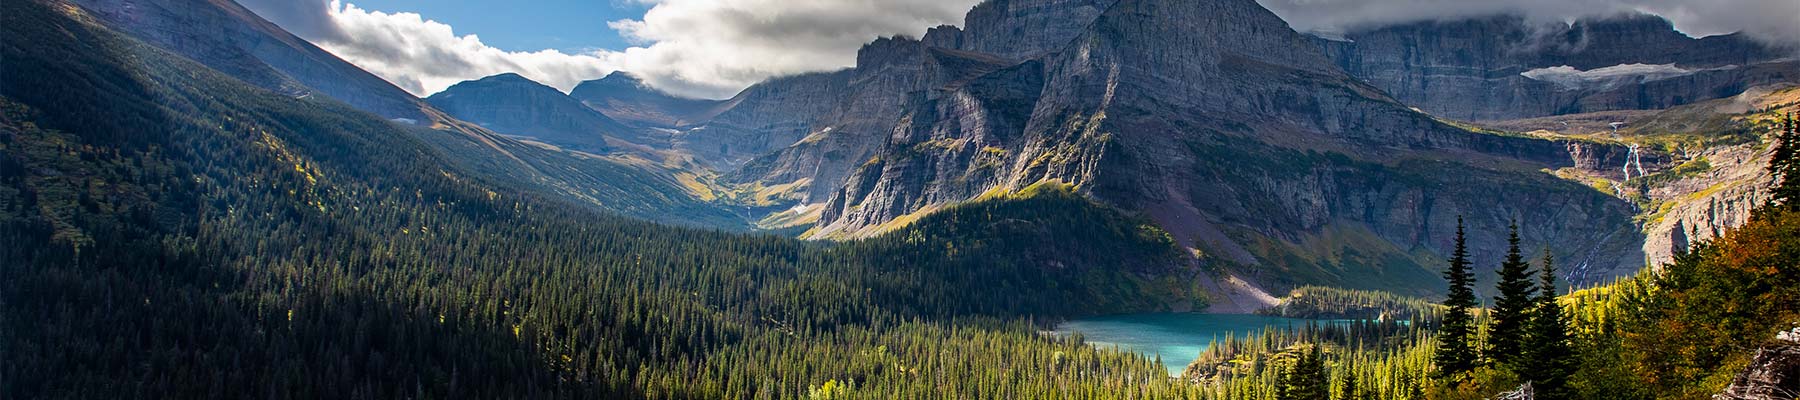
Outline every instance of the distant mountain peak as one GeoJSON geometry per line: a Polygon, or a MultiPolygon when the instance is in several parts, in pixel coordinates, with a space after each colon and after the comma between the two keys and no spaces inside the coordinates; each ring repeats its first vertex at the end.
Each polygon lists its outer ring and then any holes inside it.
{"type": "Polygon", "coordinates": [[[623,70],[617,70],[596,81],[602,83],[625,84],[636,85],[642,87],[647,86],[647,82],[636,74],[623,70]]]}
{"type": "Polygon", "coordinates": [[[514,72],[506,72],[494,75],[493,75],[479,79],[479,81],[524,82],[539,83],[514,72]]]}
{"type": "Polygon", "coordinates": [[[651,85],[638,75],[627,71],[615,71],[600,79],[581,82],[569,94],[588,107],[619,121],[641,127],[672,128],[687,125],[710,117],[713,110],[720,102],[715,100],[697,99],[671,94],[651,85]]]}
{"type": "Polygon", "coordinates": [[[498,132],[533,137],[545,142],[588,151],[604,151],[609,149],[608,136],[638,141],[643,139],[636,131],[584,106],[581,102],[557,90],[514,73],[503,73],[475,80],[460,82],[426,99],[429,103],[462,120],[476,123],[498,132]]]}

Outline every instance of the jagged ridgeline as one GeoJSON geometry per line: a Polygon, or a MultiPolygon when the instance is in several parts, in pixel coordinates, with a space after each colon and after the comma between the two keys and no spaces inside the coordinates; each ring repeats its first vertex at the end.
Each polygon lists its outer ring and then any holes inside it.
{"type": "Polygon", "coordinates": [[[1070,193],[1065,186],[1045,185],[946,210],[879,238],[835,245],[660,226],[541,199],[535,191],[495,185],[462,169],[411,131],[329,100],[296,99],[252,86],[109,30],[78,8],[61,2],[0,2],[4,77],[0,87],[0,260],[2,398],[201,397],[385,398],[416,397],[793,398],[817,391],[863,397],[1043,398],[1057,393],[1140,392],[1168,398],[1193,389],[1176,386],[1152,360],[1040,335],[1038,321],[1083,314],[1195,307],[1196,290],[1164,277],[1176,254],[1166,233],[1070,193]]]}

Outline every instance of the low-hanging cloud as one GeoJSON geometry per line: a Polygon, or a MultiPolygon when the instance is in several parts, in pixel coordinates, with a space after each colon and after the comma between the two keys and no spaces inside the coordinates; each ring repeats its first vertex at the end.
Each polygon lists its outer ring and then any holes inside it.
{"type": "Polygon", "coordinates": [[[1789,46],[1800,44],[1800,1],[1794,0],[1515,0],[1493,1],[1461,0],[1258,0],[1261,4],[1278,14],[1298,31],[1340,32],[1420,21],[1447,20],[1502,14],[1515,14],[1539,21],[1568,21],[1578,18],[1637,12],[1659,15],[1671,20],[1678,30],[1696,37],[1737,32],[1774,44],[1789,46]]]}
{"type": "Polygon", "coordinates": [[[586,54],[569,54],[554,50],[527,52],[506,51],[486,45],[475,35],[457,36],[449,25],[429,20],[416,13],[389,13],[367,10],[340,1],[308,0],[245,0],[245,5],[288,30],[416,95],[426,96],[459,82],[507,72],[514,72],[565,91],[583,80],[599,77],[618,69],[624,63],[622,54],[611,52],[594,52],[586,54]]]}
{"type": "Polygon", "coordinates": [[[853,65],[858,47],[880,36],[902,34],[917,37],[931,26],[960,23],[963,15],[980,0],[648,0],[653,6],[642,19],[614,21],[609,25],[628,38],[646,45],[626,50],[631,70],[651,81],[653,85],[682,94],[721,97],[772,76],[838,69],[853,65]]]}
{"type": "MultiPolygon", "coordinates": [[[[858,47],[877,37],[900,34],[918,36],[931,26],[960,23],[964,12],[982,0],[634,0],[651,6],[645,16],[635,20],[601,21],[635,43],[632,48],[571,54],[553,50],[526,52],[501,50],[482,43],[476,35],[458,36],[450,26],[414,13],[366,10],[340,0],[240,0],[258,14],[415,94],[427,96],[457,82],[510,71],[566,91],[583,80],[601,77],[615,70],[627,70],[674,94],[719,99],[769,77],[852,67],[858,47]]],[[[1341,31],[1419,21],[1455,19],[1500,14],[1520,14],[1539,21],[1561,21],[1626,12],[1644,12],[1665,16],[1686,33],[1697,36],[1742,31],[1767,42],[1792,45],[1800,43],[1800,0],[1257,0],[1301,31],[1341,31]]]]}

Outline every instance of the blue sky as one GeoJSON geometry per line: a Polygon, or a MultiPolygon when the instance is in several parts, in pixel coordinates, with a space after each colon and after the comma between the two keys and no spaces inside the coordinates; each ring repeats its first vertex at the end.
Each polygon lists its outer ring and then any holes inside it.
{"type": "Polygon", "coordinates": [[[476,34],[486,43],[495,47],[516,51],[529,51],[553,49],[569,53],[586,52],[595,49],[620,50],[632,44],[606,25],[610,21],[641,18],[649,7],[643,3],[618,0],[534,0],[527,2],[495,0],[352,0],[348,2],[363,8],[388,12],[412,12],[455,27],[458,34],[476,34]]]}

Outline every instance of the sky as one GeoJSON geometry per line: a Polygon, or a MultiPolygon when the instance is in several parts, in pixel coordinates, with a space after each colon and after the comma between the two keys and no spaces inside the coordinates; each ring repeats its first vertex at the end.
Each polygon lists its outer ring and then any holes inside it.
{"type": "MultiPolygon", "coordinates": [[[[583,80],[597,79],[617,70],[630,71],[661,90],[688,97],[727,98],[748,86],[772,77],[853,67],[857,48],[875,38],[897,35],[917,37],[937,24],[961,25],[962,15],[979,0],[238,0],[259,15],[414,94],[425,97],[459,82],[511,71],[566,92],[583,80]]],[[[1334,32],[1408,22],[1462,18],[1504,13],[1521,14],[1540,21],[1566,21],[1580,17],[1644,11],[1671,19],[1680,30],[1696,37],[1742,31],[1754,38],[1785,45],[1800,44],[1800,0],[1258,0],[1300,31],[1334,32]]]]}
{"type": "Polygon", "coordinates": [[[627,0],[530,0],[530,7],[516,7],[520,3],[486,0],[356,0],[352,4],[367,10],[412,12],[451,26],[460,34],[478,34],[485,44],[503,49],[524,50],[554,49],[568,54],[603,49],[624,49],[631,43],[604,22],[642,17],[649,8],[645,3],[627,0]]]}

